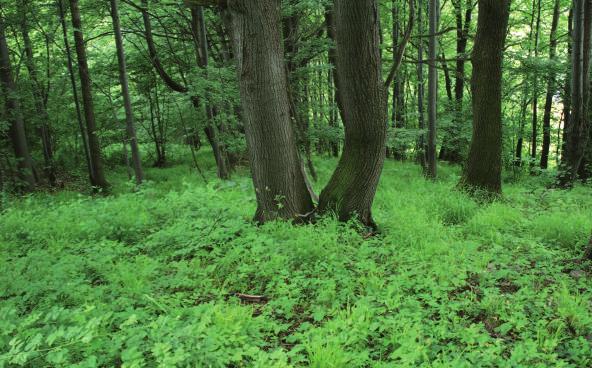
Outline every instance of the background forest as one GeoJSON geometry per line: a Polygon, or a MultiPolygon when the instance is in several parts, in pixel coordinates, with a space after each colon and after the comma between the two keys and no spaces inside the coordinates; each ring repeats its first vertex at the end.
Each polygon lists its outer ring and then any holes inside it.
{"type": "Polygon", "coordinates": [[[0,367],[592,367],[592,138],[590,65],[592,40],[592,0],[100,0],[0,0],[0,367]]]}

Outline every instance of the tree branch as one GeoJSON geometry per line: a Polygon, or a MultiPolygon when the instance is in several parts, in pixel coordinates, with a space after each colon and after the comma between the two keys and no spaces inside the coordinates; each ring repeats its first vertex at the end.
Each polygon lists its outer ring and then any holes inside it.
{"type": "Polygon", "coordinates": [[[388,91],[397,73],[400,68],[405,51],[407,45],[411,37],[415,19],[415,0],[409,0],[409,19],[407,27],[402,41],[398,47],[396,51],[392,66],[386,81],[385,83],[385,87],[388,91]]]}

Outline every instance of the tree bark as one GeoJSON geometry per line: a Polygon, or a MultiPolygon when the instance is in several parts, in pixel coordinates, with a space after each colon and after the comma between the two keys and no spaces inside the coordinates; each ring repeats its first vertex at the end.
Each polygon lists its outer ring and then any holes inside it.
{"type": "MultiPolygon", "coordinates": [[[[547,169],[548,167],[549,156],[551,141],[551,117],[553,102],[553,97],[556,92],[556,73],[552,70],[548,74],[547,88],[544,111],[543,122],[543,139],[540,164],[541,169],[547,169]]],[[[549,59],[554,62],[556,58],[557,42],[557,32],[560,10],[560,0],[555,0],[550,36],[549,59]]]]}
{"type": "Polygon", "coordinates": [[[590,73],[590,36],[592,16],[592,0],[574,0],[573,16],[574,20],[573,33],[571,87],[571,101],[572,111],[566,133],[564,151],[558,177],[558,184],[562,187],[571,187],[576,178],[582,162],[589,137],[589,121],[588,114],[590,73]]]}
{"type": "Polygon", "coordinates": [[[5,21],[2,14],[0,14],[0,80],[5,100],[5,106],[9,123],[9,135],[17,161],[18,175],[22,182],[22,189],[26,191],[32,190],[36,183],[33,167],[33,164],[28,145],[25,129],[25,125],[17,90],[13,79],[10,60],[10,56],[6,36],[5,21]]]}
{"type": "Polygon", "coordinates": [[[387,110],[387,86],[382,81],[381,61],[379,49],[379,41],[378,8],[375,0],[361,0],[353,2],[345,0],[336,0],[334,19],[336,42],[336,69],[339,91],[343,104],[343,121],[345,129],[345,144],[343,153],[335,172],[320,196],[319,210],[322,212],[333,211],[343,222],[356,215],[365,226],[376,227],[370,212],[384,162],[385,154],[387,110]]]}
{"type": "Polygon", "coordinates": [[[135,180],[138,185],[142,184],[144,176],[136,132],[130,95],[126,61],[120,22],[118,4],[118,0],[110,0],[111,6],[111,14],[115,36],[119,69],[119,74],[126,119],[126,130],[127,140],[130,145],[132,157],[132,162],[135,175],[135,180]]]}
{"type": "Polygon", "coordinates": [[[78,65],[81,84],[82,99],[86,124],[86,130],[88,138],[88,144],[90,160],[92,163],[91,184],[95,187],[104,190],[109,189],[109,184],[105,177],[102,165],[101,150],[97,130],[94,111],[94,106],[92,94],[92,83],[90,77],[84,40],[83,31],[78,0],[69,0],[72,17],[72,23],[74,30],[74,34],[78,65]]]}
{"type": "Polygon", "coordinates": [[[461,180],[461,186],[470,191],[481,190],[494,195],[501,193],[502,147],[501,95],[502,89],[502,69],[503,53],[509,17],[509,0],[478,0],[479,10],[477,32],[472,56],[473,74],[471,81],[473,117],[473,134],[469,154],[468,161],[461,180]]]}
{"type": "Polygon", "coordinates": [[[439,4],[439,0],[429,0],[429,38],[428,55],[429,59],[428,82],[428,133],[427,156],[427,166],[426,174],[427,178],[434,180],[437,178],[437,112],[438,84],[437,57],[438,53],[437,34],[438,30],[439,4]]]}
{"type": "Polygon", "coordinates": [[[290,120],[289,101],[284,63],[284,53],[281,36],[281,13],[279,0],[261,0],[256,2],[248,0],[229,0],[228,7],[231,17],[234,53],[237,64],[241,97],[244,114],[245,133],[250,157],[250,164],[257,200],[256,222],[264,222],[281,218],[286,219],[299,219],[313,212],[313,201],[304,179],[294,133],[290,120]]]}

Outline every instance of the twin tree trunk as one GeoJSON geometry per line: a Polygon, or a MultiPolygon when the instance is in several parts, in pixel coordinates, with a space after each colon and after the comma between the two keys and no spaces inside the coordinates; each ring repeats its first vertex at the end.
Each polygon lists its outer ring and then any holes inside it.
{"type": "Polygon", "coordinates": [[[290,107],[287,81],[284,64],[284,53],[281,35],[281,13],[279,0],[230,0],[227,5],[231,15],[234,53],[237,65],[244,119],[245,132],[250,159],[250,164],[257,200],[256,221],[263,222],[280,218],[289,219],[296,219],[312,212],[314,207],[312,197],[305,181],[296,144],[296,137],[290,119],[290,107]]]}
{"type": "Polygon", "coordinates": [[[92,166],[90,177],[91,184],[95,187],[104,190],[108,189],[109,185],[105,177],[102,165],[101,150],[97,132],[92,94],[91,82],[87,60],[85,45],[82,30],[82,25],[78,0],[69,0],[70,4],[78,64],[79,72],[81,83],[82,99],[86,124],[86,129],[89,153],[89,156],[92,166]]]}
{"type": "Polygon", "coordinates": [[[34,173],[32,159],[29,150],[25,130],[25,126],[20,104],[12,74],[9,51],[6,38],[4,18],[0,13],[0,82],[5,100],[5,104],[8,115],[9,127],[9,134],[17,161],[18,173],[23,185],[23,189],[31,191],[36,183],[36,179],[34,173]]]}
{"type": "Polygon", "coordinates": [[[320,196],[319,210],[323,212],[334,211],[340,220],[347,220],[354,216],[367,226],[375,226],[372,216],[371,209],[384,162],[385,154],[387,110],[387,90],[381,76],[382,70],[379,48],[379,24],[377,4],[375,0],[358,0],[354,2],[343,0],[335,0],[334,14],[336,53],[336,75],[339,85],[339,91],[342,103],[343,122],[345,130],[345,144],[342,156],[332,177],[320,196]]]}
{"type": "Polygon", "coordinates": [[[478,0],[479,11],[477,32],[472,56],[473,72],[471,81],[473,117],[473,134],[468,161],[461,182],[461,186],[470,191],[481,190],[494,194],[501,194],[502,146],[501,95],[502,89],[502,70],[503,52],[507,29],[509,14],[509,0],[478,0]]]}
{"type": "Polygon", "coordinates": [[[129,90],[129,84],[127,74],[127,68],[119,16],[118,0],[110,0],[111,9],[111,13],[115,37],[119,69],[119,74],[126,119],[126,129],[127,139],[131,148],[133,168],[134,168],[135,178],[137,184],[142,184],[143,178],[144,177],[134,122],[131,100],[129,90]]]}

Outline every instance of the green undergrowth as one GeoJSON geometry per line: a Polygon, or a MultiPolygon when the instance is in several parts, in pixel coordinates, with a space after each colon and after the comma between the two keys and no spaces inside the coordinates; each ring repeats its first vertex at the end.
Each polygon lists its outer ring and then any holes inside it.
{"type": "MultiPolygon", "coordinates": [[[[138,191],[119,174],[110,178],[114,185],[113,196],[92,198],[72,192],[37,194],[5,205],[0,220],[0,367],[428,367],[592,367],[592,314],[591,265],[577,261],[592,230],[592,189],[581,186],[567,192],[519,183],[507,184],[504,198],[489,204],[480,203],[453,189],[459,178],[457,168],[443,167],[438,183],[426,182],[415,165],[388,162],[373,210],[381,232],[371,237],[353,224],[340,224],[330,217],[302,227],[280,222],[257,227],[249,221],[254,211],[254,193],[244,169],[227,183],[210,178],[208,185],[185,166],[147,170],[148,182],[138,191]],[[241,294],[265,296],[252,300],[241,294]]],[[[317,159],[322,183],[327,180],[335,161],[317,159]]]]}

